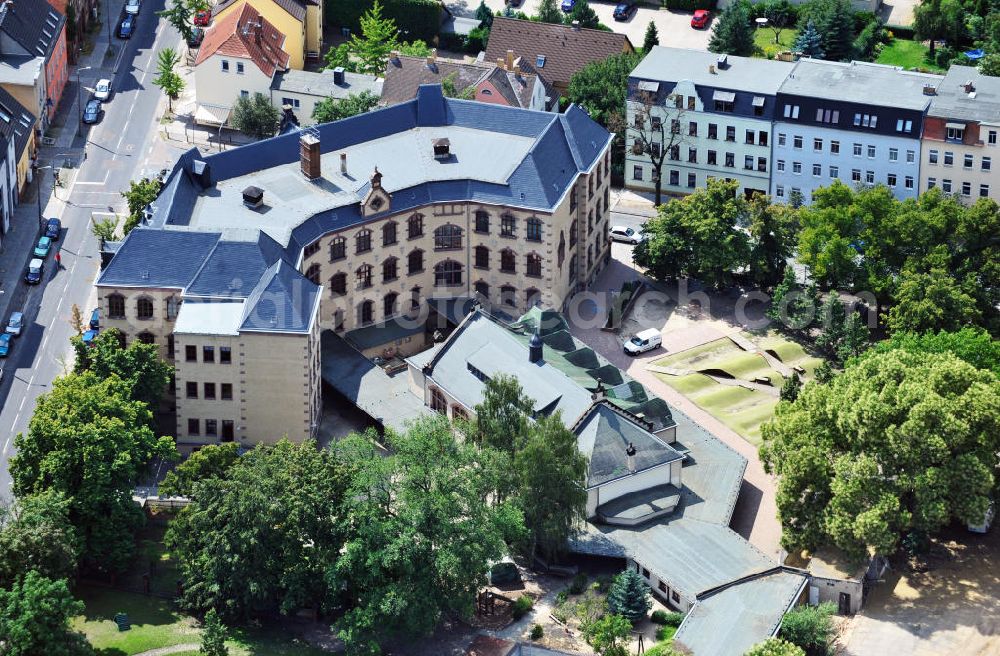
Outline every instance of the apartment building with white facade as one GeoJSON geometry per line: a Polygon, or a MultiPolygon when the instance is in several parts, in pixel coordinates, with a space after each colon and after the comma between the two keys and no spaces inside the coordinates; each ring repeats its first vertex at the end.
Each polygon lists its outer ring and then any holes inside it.
{"type": "Polygon", "coordinates": [[[1000,145],[1000,78],[981,75],[975,67],[952,66],[938,87],[936,95],[932,98],[925,125],[921,147],[921,191],[938,186],[945,192],[955,194],[966,202],[974,202],[979,198],[991,198],[1000,203],[1000,145]]]}
{"type": "Polygon", "coordinates": [[[778,91],[774,129],[773,160],[770,193],[775,200],[786,202],[796,196],[808,204],[815,189],[826,186],[838,179],[849,185],[887,185],[898,199],[913,198],[919,193],[921,135],[927,110],[942,76],[904,71],[897,67],[860,62],[848,63],[803,59],[796,63],[778,91]]]}
{"type": "Polygon", "coordinates": [[[670,147],[660,173],[663,192],[672,195],[688,194],[706,185],[708,179],[719,178],[738,181],[744,194],[767,193],[770,185],[772,128],[778,89],[794,67],[792,62],[718,55],[702,51],[656,46],[630,74],[627,101],[627,120],[625,181],[628,188],[649,192],[655,189],[654,168],[650,156],[634,146],[641,130],[650,131],[654,126],[645,126],[645,114],[649,113],[657,131],[660,120],[666,128],[668,146],[656,143],[655,148],[670,147]]]}

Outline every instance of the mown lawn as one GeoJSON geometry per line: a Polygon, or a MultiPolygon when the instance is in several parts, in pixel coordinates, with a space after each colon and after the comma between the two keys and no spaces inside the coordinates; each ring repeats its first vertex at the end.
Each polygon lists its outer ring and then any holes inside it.
{"type": "Polygon", "coordinates": [[[792,29],[782,29],[779,34],[778,43],[775,43],[775,32],[771,29],[766,27],[764,28],[757,28],[754,33],[754,43],[761,52],[763,56],[769,59],[773,59],[778,52],[790,50],[795,39],[796,34],[796,30],[792,29]]]}
{"type": "Polygon", "coordinates": [[[921,42],[902,39],[895,39],[889,43],[884,45],[876,61],[877,63],[898,66],[908,69],[914,69],[918,68],[938,72],[944,72],[938,66],[928,63],[926,59],[928,47],[921,42]]]}

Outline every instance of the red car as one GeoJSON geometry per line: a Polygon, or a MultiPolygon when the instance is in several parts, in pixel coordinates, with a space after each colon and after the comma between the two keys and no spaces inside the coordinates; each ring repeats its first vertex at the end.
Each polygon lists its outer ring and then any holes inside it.
{"type": "Polygon", "coordinates": [[[194,25],[203,27],[207,27],[210,23],[212,14],[207,10],[197,11],[193,20],[194,25]]]}
{"type": "Polygon", "coordinates": [[[691,20],[691,27],[697,29],[702,29],[706,27],[709,21],[710,13],[708,10],[700,9],[695,11],[691,20]]]}

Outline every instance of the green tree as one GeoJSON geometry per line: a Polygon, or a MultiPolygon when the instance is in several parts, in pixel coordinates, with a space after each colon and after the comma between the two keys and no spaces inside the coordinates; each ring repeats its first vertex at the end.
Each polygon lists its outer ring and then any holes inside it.
{"type": "Polygon", "coordinates": [[[475,17],[479,22],[479,27],[487,30],[491,29],[493,23],[494,15],[490,8],[486,5],[484,0],[480,0],[479,6],[476,8],[475,17]]]}
{"type": "Polygon", "coordinates": [[[472,100],[475,98],[476,90],[475,86],[471,84],[460,90],[457,89],[456,81],[458,76],[457,72],[453,72],[441,78],[442,91],[445,96],[451,98],[457,98],[467,100],[472,100]]]}
{"type": "Polygon", "coordinates": [[[807,656],[804,650],[800,647],[781,638],[773,637],[766,640],[756,645],[747,652],[744,656],[807,656]]]}
{"type": "Polygon", "coordinates": [[[705,188],[659,207],[658,216],[647,222],[643,228],[646,239],[635,247],[635,261],[656,279],[665,280],[684,275],[699,279],[707,285],[719,288],[729,281],[733,272],[745,266],[749,259],[750,249],[747,236],[738,226],[746,225],[749,214],[749,205],[744,196],[738,193],[738,183],[712,179],[705,188]]]}
{"type": "Polygon", "coordinates": [[[546,23],[563,24],[563,15],[556,0],[541,0],[536,17],[538,21],[546,23]]]}
{"type": "Polygon", "coordinates": [[[120,192],[122,197],[126,199],[129,214],[123,227],[124,236],[142,222],[146,209],[158,196],[162,185],[158,179],[144,178],[138,181],[130,181],[128,190],[120,192]]]}
{"type": "Polygon", "coordinates": [[[771,305],[767,311],[767,316],[774,321],[779,321],[791,330],[804,330],[809,328],[816,317],[819,303],[818,294],[814,285],[804,286],[797,282],[794,270],[789,266],[785,270],[782,282],[777,285],[772,296],[771,305]]]}
{"type": "Polygon", "coordinates": [[[813,20],[809,20],[797,35],[792,49],[797,52],[801,52],[804,56],[819,59],[823,59],[825,54],[822,43],[822,37],[818,31],[813,20]]]}
{"type": "Polygon", "coordinates": [[[812,549],[831,542],[853,557],[861,557],[869,550],[882,554],[894,553],[903,536],[915,532],[930,536],[951,521],[980,522],[995,484],[996,453],[1000,443],[1000,387],[993,372],[977,369],[949,353],[933,354],[894,350],[858,358],[827,384],[805,386],[794,403],[778,405],[774,418],[762,427],[763,444],[759,453],[767,471],[779,477],[777,504],[783,528],[782,543],[789,550],[812,549]]]}
{"type": "MultiPolygon", "coordinates": [[[[781,623],[780,634],[782,640],[799,648],[799,653],[803,652],[808,656],[827,656],[831,651],[831,647],[834,636],[832,617],[836,609],[835,605],[828,602],[815,606],[801,605],[786,613],[781,623]]],[[[780,650],[762,651],[761,654],[791,655],[797,652],[782,645],[780,650]]]]}
{"type": "Polygon", "coordinates": [[[867,61],[870,61],[877,57],[877,48],[885,39],[885,29],[881,21],[877,19],[868,23],[857,36],[852,47],[854,57],[867,61]]]}
{"type": "MultiPolygon", "coordinates": [[[[411,42],[400,42],[398,49],[401,55],[416,57],[426,57],[430,55],[434,49],[424,41],[418,39],[411,42]]],[[[384,74],[384,69],[381,74],[384,74]]]]}
{"type": "Polygon", "coordinates": [[[749,8],[742,2],[735,2],[725,7],[717,19],[713,29],[708,48],[712,53],[722,53],[740,56],[749,56],[753,54],[755,48],[753,28],[751,24],[749,8]]]}
{"type": "Polygon", "coordinates": [[[502,374],[488,380],[483,389],[483,401],[475,407],[476,423],[476,441],[480,444],[513,455],[523,442],[528,433],[528,424],[527,417],[534,412],[534,403],[524,392],[518,380],[513,376],[502,374]]]}
{"type": "Polygon", "coordinates": [[[234,105],[230,117],[230,122],[234,128],[255,139],[264,139],[273,137],[277,130],[281,119],[280,111],[272,105],[269,99],[263,93],[255,93],[251,96],[239,96],[234,105]]]}
{"type": "Polygon", "coordinates": [[[796,400],[803,386],[801,378],[797,372],[793,372],[792,375],[784,380],[780,393],[780,399],[783,401],[792,402],[796,400]]]}
{"type": "Polygon", "coordinates": [[[781,33],[784,29],[789,27],[794,21],[796,13],[795,9],[788,0],[765,0],[762,4],[761,10],[764,17],[768,19],[767,27],[772,30],[774,37],[774,43],[779,45],[781,33]]]}
{"type": "Polygon", "coordinates": [[[157,55],[157,65],[156,69],[157,75],[153,80],[153,84],[161,88],[168,98],[168,111],[172,111],[172,100],[176,99],[185,86],[185,81],[175,70],[176,65],[180,62],[180,57],[173,48],[162,48],[157,55]]]}
{"type": "Polygon", "coordinates": [[[347,484],[347,471],[334,452],[318,449],[311,440],[297,445],[284,438],[272,446],[261,444],[230,464],[224,477],[206,477],[193,486],[190,502],[170,525],[165,541],[180,562],[184,606],[197,611],[215,609],[224,616],[245,619],[253,612],[277,609],[285,615],[307,607],[322,612],[332,607],[336,592],[324,579],[343,547],[348,518],[341,511],[347,484]]]}
{"type": "Polygon", "coordinates": [[[612,118],[621,116],[626,100],[628,77],[643,57],[638,53],[623,53],[600,60],[591,62],[572,75],[566,94],[567,100],[584,108],[593,120],[610,129],[614,129],[612,118]]]}
{"type": "Polygon", "coordinates": [[[854,191],[838,180],[828,187],[818,189],[814,192],[812,205],[799,210],[798,217],[801,226],[798,243],[798,259],[809,268],[811,276],[822,285],[833,288],[846,288],[864,279],[863,270],[859,264],[857,247],[862,240],[861,235],[863,223],[858,220],[861,213],[854,191]]]}
{"type": "Polygon", "coordinates": [[[849,0],[814,0],[807,5],[803,5],[800,11],[800,25],[806,24],[811,21],[822,38],[822,49],[827,60],[838,61],[850,60],[853,55],[853,47],[855,36],[855,26],[854,11],[849,0]]]}
{"type": "Polygon", "coordinates": [[[922,334],[903,332],[894,333],[890,339],[881,342],[874,346],[870,353],[883,353],[897,349],[919,354],[927,354],[950,353],[979,369],[990,370],[1000,378],[1000,341],[996,340],[983,328],[967,326],[955,332],[943,331],[922,334]]]}
{"type": "Polygon", "coordinates": [[[394,19],[387,17],[383,17],[381,1],[375,0],[371,8],[360,17],[361,35],[353,34],[348,44],[348,51],[358,62],[358,72],[382,76],[384,72],[389,55],[394,50],[398,49],[398,29],[394,19]]]}
{"type": "Polygon", "coordinates": [[[331,97],[326,98],[316,103],[312,113],[312,118],[318,123],[325,123],[343,119],[370,111],[376,107],[380,101],[380,96],[366,90],[358,94],[351,94],[344,98],[339,99],[331,97]]]}
{"type": "Polygon", "coordinates": [[[481,502],[487,486],[478,473],[479,448],[470,443],[459,443],[447,418],[436,416],[415,421],[404,434],[388,433],[385,439],[393,455],[381,458],[372,445],[373,436],[350,436],[336,445],[352,468],[352,482],[346,498],[352,531],[331,572],[330,586],[342,592],[347,608],[335,626],[349,653],[377,653],[379,642],[403,635],[410,639],[431,633],[445,613],[468,617],[473,613],[475,596],[490,565],[506,553],[506,543],[523,539],[522,516],[509,504],[492,505],[481,502]]]}
{"type": "Polygon", "coordinates": [[[785,205],[772,203],[766,196],[756,195],[749,204],[749,273],[754,283],[763,288],[769,288],[779,283],[783,278],[788,259],[793,253],[798,238],[796,213],[785,205]]]}
{"type": "Polygon", "coordinates": [[[129,563],[134,549],[133,531],[142,523],[142,515],[132,502],[132,489],[154,457],[171,458],[176,455],[171,437],[156,437],[153,431],[151,413],[146,404],[129,398],[131,386],[114,375],[103,379],[91,372],[56,378],[51,391],[39,397],[27,432],[16,436],[14,442],[18,454],[9,461],[14,493],[19,497],[49,490],[63,494],[69,502],[70,518],[83,540],[81,558],[89,567],[108,572],[120,571],[129,563]]]}
{"type": "Polygon", "coordinates": [[[91,232],[99,241],[100,247],[102,251],[106,242],[114,241],[117,228],[117,219],[114,217],[109,217],[104,219],[98,220],[96,216],[92,216],[91,223],[91,232]]]}
{"type": "Polygon", "coordinates": [[[627,644],[632,632],[632,624],[627,618],[614,614],[607,614],[584,627],[584,634],[588,642],[600,656],[628,656],[627,644]]]}
{"type": "Polygon", "coordinates": [[[933,59],[935,55],[935,40],[942,40],[952,47],[957,47],[967,38],[966,13],[963,4],[958,0],[922,0],[914,10],[913,28],[917,39],[930,41],[929,57],[933,59]]]}
{"type": "Polygon", "coordinates": [[[979,69],[978,69],[981,75],[988,76],[1000,77],[1000,53],[991,53],[986,55],[980,60],[979,69]]]}
{"type": "Polygon", "coordinates": [[[821,384],[830,382],[834,378],[835,374],[829,362],[823,360],[816,368],[814,374],[814,378],[816,382],[821,384]]]}
{"type": "Polygon", "coordinates": [[[52,579],[70,578],[75,573],[80,546],[78,536],[69,519],[69,502],[64,496],[56,492],[44,492],[40,494],[25,496],[13,502],[0,505],[0,587],[10,587],[16,579],[31,570],[52,579]]]}
{"type": "Polygon", "coordinates": [[[235,442],[229,442],[216,445],[207,445],[194,452],[190,456],[167,473],[158,487],[160,497],[185,496],[192,496],[196,483],[208,479],[226,479],[230,467],[235,463],[239,456],[239,444],[235,442]]]}
{"type": "Polygon", "coordinates": [[[659,43],[658,31],[654,21],[650,20],[646,29],[642,49],[643,53],[647,53],[651,52],[652,48],[660,44],[659,43]]]}
{"type": "Polygon", "coordinates": [[[5,656],[86,656],[94,652],[84,636],[71,628],[71,619],[84,611],[84,605],[73,598],[69,590],[66,580],[52,580],[34,571],[29,571],[8,589],[0,589],[0,648],[5,656]]]}
{"type": "Polygon", "coordinates": [[[160,358],[158,345],[146,344],[136,340],[126,347],[121,346],[120,333],[117,329],[112,328],[101,333],[91,342],[91,346],[84,345],[81,338],[75,337],[71,339],[76,355],[74,373],[92,372],[100,379],[116,376],[129,385],[127,397],[143,403],[152,411],[157,409],[164,391],[169,383],[173,371],[171,366],[160,358]]]}
{"type": "Polygon", "coordinates": [[[600,27],[600,21],[595,11],[589,4],[588,0],[576,0],[574,5],[572,11],[567,14],[564,20],[566,24],[571,24],[577,21],[581,28],[585,28],[596,29],[600,27]]]}
{"type": "Polygon", "coordinates": [[[180,33],[183,39],[187,42],[191,41],[193,34],[192,10],[189,4],[183,0],[173,0],[170,8],[156,12],[156,15],[166,19],[166,21],[180,33]]]}
{"type": "Polygon", "coordinates": [[[533,562],[537,550],[547,558],[563,553],[574,530],[586,520],[586,507],[587,493],[583,486],[588,469],[587,458],[580,453],[576,437],[563,423],[559,412],[551,416],[539,418],[529,429],[527,440],[518,449],[514,459],[514,471],[516,479],[515,499],[524,516],[524,523],[527,530],[529,562],[533,562]]]}
{"type": "Polygon", "coordinates": [[[926,273],[914,271],[908,268],[902,273],[893,305],[888,312],[887,325],[892,332],[920,332],[944,330],[957,330],[964,326],[981,321],[982,317],[971,288],[976,283],[971,280],[966,284],[956,280],[944,268],[935,268],[926,273]]]}
{"type": "Polygon", "coordinates": [[[225,626],[214,609],[209,609],[206,614],[203,624],[203,629],[200,648],[198,653],[207,656],[228,656],[229,652],[225,644],[227,637],[227,632],[225,626]]]}
{"type": "Polygon", "coordinates": [[[622,616],[634,624],[644,619],[652,606],[650,589],[636,571],[627,569],[616,576],[610,588],[607,598],[608,608],[611,613],[622,616]]]}

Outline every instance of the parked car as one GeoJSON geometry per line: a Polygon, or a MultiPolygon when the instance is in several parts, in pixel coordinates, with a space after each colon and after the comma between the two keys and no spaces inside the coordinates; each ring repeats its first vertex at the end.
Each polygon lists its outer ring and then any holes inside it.
{"type": "Polygon", "coordinates": [[[23,327],[24,317],[22,312],[11,312],[7,325],[5,329],[5,333],[15,337],[21,334],[23,327]]]}
{"type": "Polygon", "coordinates": [[[4,358],[8,356],[10,352],[12,345],[12,335],[4,333],[5,334],[0,334],[0,358],[4,358]]]}
{"type": "Polygon", "coordinates": [[[95,98],[88,101],[83,112],[83,122],[86,124],[93,124],[98,122],[102,109],[102,102],[95,98]]]}
{"type": "Polygon", "coordinates": [[[193,20],[193,24],[196,26],[207,27],[210,23],[212,15],[211,11],[207,10],[202,10],[195,13],[193,20]]]}
{"type": "Polygon", "coordinates": [[[102,101],[107,101],[110,99],[112,92],[112,83],[110,79],[100,79],[95,87],[94,96],[95,98],[102,101]]]}
{"type": "Polygon", "coordinates": [[[35,258],[30,260],[27,271],[25,275],[25,282],[29,284],[37,284],[41,281],[44,265],[43,260],[35,258]]]}
{"type": "Polygon", "coordinates": [[[648,329],[638,333],[624,344],[624,352],[629,355],[636,355],[656,348],[662,344],[662,337],[659,331],[655,329],[648,329]]]}
{"type": "Polygon", "coordinates": [[[710,12],[704,9],[700,9],[695,11],[691,20],[691,27],[697,29],[702,29],[706,28],[710,17],[710,12]]]}
{"type": "Polygon", "coordinates": [[[638,244],[642,239],[641,234],[637,231],[630,227],[620,226],[612,226],[610,229],[609,236],[611,240],[632,244],[638,244]]]}
{"type": "Polygon", "coordinates": [[[136,15],[140,12],[141,4],[140,0],[126,0],[125,11],[127,14],[136,15]]]}
{"type": "Polygon", "coordinates": [[[89,328],[93,330],[99,330],[100,324],[99,320],[100,312],[99,307],[92,310],[91,316],[89,322],[89,328]]]}
{"type": "Polygon", "coordinates": [[[92,347],[95,340],[98,334],[98,330],[89,330],[84,332],[82,336],[82,341],[84,345],[88,347],[92,347]]]}
{"type": "Polygon", "coordinates": [[[51,248],[51,238],[42,235],[39,239],[33,251],[35,257],[44,259],[48,254],[51,248]]]}
{"type": "Polygon", "coordinates": [[[133,33],[135,25],[135,15],[128,14],[122,20],[118,28],[118,36],[122,39],[129,39],[133,33]]]}
{"type": "Polygon", "coordinates": [[[561,8],[563,12],[569,13],[574,9],[575,5],[575,0],[562,0],[561,4],[561,8]]]}
{"type": "Polygon", "coordinates": [[[61,221],[57,218],[49,218],[46,223],[44,235],[54,241],[59,240],[61,233],[61,221]]]}
{"type": "Polygon", "coordinates": [[[635,0],[626,0],[617,4],[614,10],[613,15],[614,20],[619,21],[627,21],[633,14],[636,10],[637,6],[635,0]]]}
{"type": "Polygon", "coordinates": [[[186,42],[189,47],[194,48],[199,46],[203,41],[205,34],[205,29],[198,27],[193,28],[189,37],[186,42]]]}

